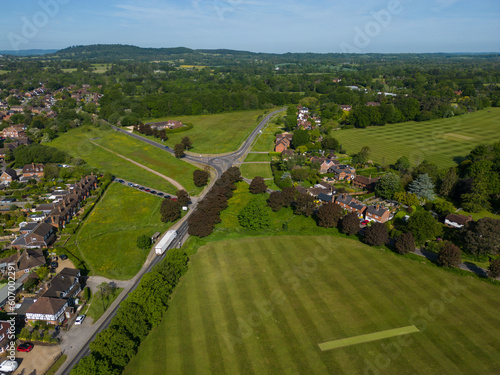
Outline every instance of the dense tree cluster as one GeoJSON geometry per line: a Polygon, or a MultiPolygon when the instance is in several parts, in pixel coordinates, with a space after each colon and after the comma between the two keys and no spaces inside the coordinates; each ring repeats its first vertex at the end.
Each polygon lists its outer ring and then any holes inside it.
{"type": "Polygon", "coordinates": [[[267,206],[265,198],[261,196],[255,196],[250,200],[248,204],[244,206],[238,215],[239,224],[245,228],[250,229],[255,231],[268,228],[270,224],[270,217],[267,206]]]}
{"type": "Polygon", "coordinates": [[[168,140],[168,136],[165,129],[160,129],[152,128],[151,125],[141,123],[139,119],[136,116],[133,120],[130,116],[126,116],[120,125],[127,126],[133,125],[136,132],[146,135],[150,135],[160,139],[160,140],[164,141],[168,140]],[[128,122],[132,122],[131,124],[128,122]]]}
{"type": "Polygon", "coordinates": [[[236,167],[232,167],[225,171],[222,175],[215,183],[211,190],[206,195],[198,204],[196,210],[188,219],[189,226],[188,233],[198,237],[205,237],[212,233],[215,225],[220,222],[220,212],[226,208],[228,199],[233,195],[233,191],[236,187],[235,183],[242,180],[240,170],[236,167]]]}

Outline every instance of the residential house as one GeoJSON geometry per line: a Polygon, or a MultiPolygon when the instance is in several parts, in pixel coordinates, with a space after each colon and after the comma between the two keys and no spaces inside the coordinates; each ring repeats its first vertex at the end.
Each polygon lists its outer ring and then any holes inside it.
{"type": "Polygon", "coordinates": [[[9,338],[9,330],[11,326],[10,322],[6,321],[0,321],[0,354],[2,354],[6,352],[8,347],[9,347],[11,341],[9,338]]]}
{"type": "Polygon", "coordinates": [[[29,307],[25,314],[26,319],[28,323],[32,323],[36,321],[44,321],[50,324],[56,325],[62,322],[65,317],[64,313],[68,306],[68,300],[64,299],[45,297],[40,297],[29,307]]]}
{"type": "Polygon", "coordinates": [[[372,178],[371,175],[368,177],[358,175],[351,181],[353,182],[353,186],[363,189],[363,190],[374,191],[377,182],[378,182],[379,178],[372,178]]]}
{"type": "Polygon", "coordinates": [[[32,163],[33,164],[28,164],[23,167],[22,172],[22,176],[25,178],[40,178],[44,176],[44,165],[40,163],[36,164],[32,163]]]}
{"type": "Polygon", "coordinates": [[[25,137],[25,132],[26,128],[25,125],[19,124],[21,125],[13,125],[3,129],[3,137],[6,138],[16,138],[25,137]]]}
{"type": "Polygon", "coordinates": [[[347,112],[351,110],[352,108],[352,106],[350,105],[340,105],[340,107],[343,111],[347,111],[347,112]]]}
{"type": "Polygon", "coordinates": [[[285,132],[285,133],[280,134],[276,135],[275,146],[275,152],[280,152],[280,153],[286,150],[290,147],[292,138],[293,138],[293,134],[285,132]]]}
{"type": "MultiPolygon", "coordinates": [[[[28,249],[45,248],[51,246],[54,242],[56,238],[56,228],[49,224],[42,222],[37,225],[33,231],[21,236],[17,238],[12,243],[12,247],[18,249],[24,248],[28,249]]],[[[30,259],[29,255],[27,259],[30,259]]]]}
{"type": "Polygon", "coordinates": [[[384,223],[390,219],[390,211],[387,209],[378,205],[370,205],[366,210],[365,216],[366,220],[373,221],[380,223],[384,223]]]}
{"type": "Polygon", "coordinates": [[[371,102],[367,102],[366,105],[367,106],[380,106],[380,103],[376,102],[375,102],[369,101],[371,102]]]}
{"type": "Polygon", "coordinates": [[[46,284],[40,293],[42,297],[58,298],[62,298],[66,299],[70,301],[70,305],[72,305],[72,299],[76,297],[80,293],[81,289],[79,278],[81,274],[79,269],[65,268],[51,280],[46,284]]]}
{"type": "Polygon", "coordinates": [[[0,183],[4,185],[10,185],[11,182],[19,179],[16,171],[10,168],[6,168],[4,172],[0,175],[0,183]]]}
{"type": "Polygon", "coordinates": [[[454,213],[447,215],[444,222],[448,227],[457,228],[461,228],[468,222],[473,220],[472,216],[468,216],[457,214],[452,214],[454,213]]]}
{"type": "Polygon", "coordinates": [[[349,205],[354,199],[353,197],[348,194],[340,194],[335,201],[335,203],[339,204],[342,208],[347,209],[348,209],[349,205]]]}
{"type": "Polygon", "coordinates": [[[333,173],[336,180],[341,181],[345,180],[349,181],[354,179],[356,175],[355,172],[355,168],[352,167],[348,165],[336,165],[328,169],[328,173],[333,173]]]}
{"type": "Polygon", "coordinates": [[[334,200],[334,196],[332,195],[328,195],[324,193],[319,193],[316,198],[322,202],[326,203],[333,202],[334,200]]]}
{"type": "Polygon", "coordinates": [[[290,157],[293,157],[295,153],[294,151],[290,149],[286,149],[281,152],[281,155],[284,160],[286,160],[290,157]]]}
{"type": "Polygon", "coordinates": [[[334,202],[338,204],[344,209],[351,212],[355,212],[359,215],[357,216],[362,216],[366,209],[366,206],[351,196],[347,194],[340,194],[334,202]]]}

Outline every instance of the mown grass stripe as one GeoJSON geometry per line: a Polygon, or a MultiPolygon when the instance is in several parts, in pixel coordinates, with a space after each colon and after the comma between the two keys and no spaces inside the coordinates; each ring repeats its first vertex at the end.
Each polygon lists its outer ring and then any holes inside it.
{"type": "Polygon", "coordinates": [[[402,327],[373,333],[356,336],[349,338],[335,340],[318,344],[321,351],[326,351],[336,349],[348,346],[361,344],[367,342],[376,341],[393,337],[419,332],[418,328],[413,325],[412,326],[402,327]]]}

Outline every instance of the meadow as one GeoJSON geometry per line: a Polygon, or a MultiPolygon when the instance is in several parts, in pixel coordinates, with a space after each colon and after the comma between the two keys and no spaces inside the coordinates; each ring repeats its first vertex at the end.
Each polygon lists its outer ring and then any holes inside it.
{"type": "Polygon", "coordinates": [[[367,246],[354,239],[326,236],[274,236],[210,242],[190,256],[189,270],[178,286],[162,323],[153,329],[123,374],[270,374],[491,374],[500,372],[500,326],[498,286],[462,276],[385,251],[367,246]],[[369,342],[356,338],[353,345],[322,351],[318,344],[363,335],[375,334],[380,338],[387,335],[384,331],[400,328],[414,333],[369,342]]]}
{"type": "Polygon", "coordinates": [[[160,209],[162,198],[147,194],[133,188],[114,182],[108,189],[100,201],[89,215],[80,229],[67,245],[73,252],[76,247],[93,275],[103,276],[112,279],[126,280],[132,278],[141,268],[151,248],[143,249],[136,248],[136,238],[141,235],[151,235],[156,232],[165,232],[170,225],[160,222],[160,209]]]}
{"type": "Polygon", "coordinates": [[[91,143],[91,141],[118,153],[177,181],[192,195],[198,194],[202,189],[193,185],[192,173],[197,168],[176,158],[168,153],[146,143],[112,130],[106,130],[85,127],[72,130],[60,135],[48,145],[65,151],[74,158],[81,158],[90,165],[104,171],[109,171],[115,176],[165,192],[175,194],[178,189],[164,179],[119,157],[114,154],[91,143]]]}
{"type": "Polygon", "coordinates": [[[247,178],[252,179],[257,176],[265,178],[271,178],[273,177],[271,168],[270,163],[251,163],[249,164],[243,164],[239,166],[240,170],[243,177],[247,178]]]}
{"type": "Polygon", "coordinates": [[[500,108],[489,108],[484,110],[460,116],[421,122],[410,122],[360,129],[350,129],[333,132],[333,136],[339,140],[349,154],[357,153],[362,147],[367,146],[371,149],[370,159],[379,163],[384,161],[388,164],[394,163],[400,156],[407,156],[414,167],[424,160],[437,164],[441,168],[454,166],[461,162],[471,149],[482,143],[491,143],[499,141],[500,117],[500,108]]]}
{"type": "MultiPolygon", "coordinates": [[[[154,122],[170,120],[177,120],[185,123],[189,123],[193,124],[193,128],[187,131],[179,133],[169,134],[169,140],[165,143],[171,147],[180,142],[183,137],[189,136],[193,143],[193,147],[190,151],[194,153],[209,154],[223,153],[236,151],[257,125],[259,118],[266,112],[263,110],[254,110],[250,111],[241,111],[219,114],[188,116],[150,119],[144,119],[143,122],[154,122]]],[[[267,113],[273,111],[270,108],[267,113]]]]}

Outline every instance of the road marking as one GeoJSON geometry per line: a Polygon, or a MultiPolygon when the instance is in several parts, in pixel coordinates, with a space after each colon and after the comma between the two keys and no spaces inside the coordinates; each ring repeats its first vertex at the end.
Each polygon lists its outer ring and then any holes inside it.
{"type": "Polygon", "coordinates": [[[348,338],[331,341],[326,342],[318,344],[321,351],[325,351],[368,342],[375,341],[397,336],[404,335],[412,333],[421,332],[415,325],[393,329],[362,335],[352,337],[348,338]]]}

